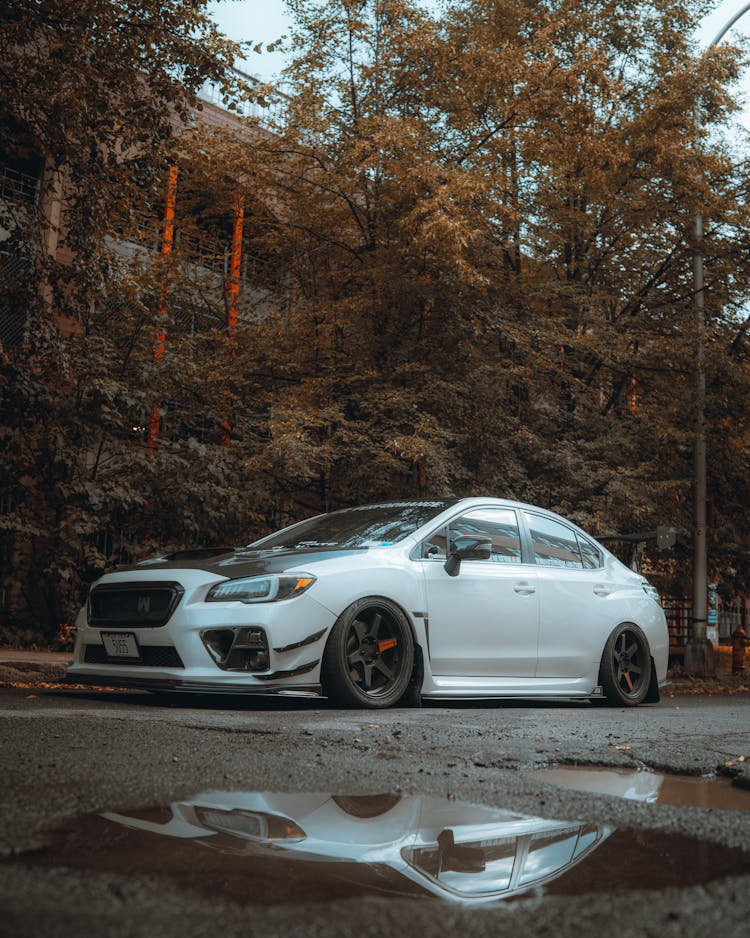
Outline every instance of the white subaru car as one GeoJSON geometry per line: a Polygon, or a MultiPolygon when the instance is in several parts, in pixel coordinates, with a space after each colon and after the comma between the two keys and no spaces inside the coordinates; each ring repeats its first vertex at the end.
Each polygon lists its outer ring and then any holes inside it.
{"type": "Polygon", "coordinates": [[[78,617],[75,657],[67,678],[70,683],[185,691],[327,696],[343,706],[376,708],[417,703],[422,699],[477,698],[600,698],[624,707],[657,700],[666,677],[669,634],[657,591],[574,524],[544,509],[506,500],[478,498],[383,503],[337,511],[305,520],[242,548],[186,551],[149,559],[98,579],[78,617]]]}

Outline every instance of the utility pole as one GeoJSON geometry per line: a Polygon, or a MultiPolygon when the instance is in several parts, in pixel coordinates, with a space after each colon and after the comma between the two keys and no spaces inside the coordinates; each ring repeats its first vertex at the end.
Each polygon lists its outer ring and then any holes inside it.
{"type": "MultiPolygon", "coordinates": [[[[705,301],[703,240],[704,236],[704,221],[702,211],[695,214],[693,236],[693,282],[695,338],[695,431],[694,456],[694,526],[693,597],[691,632],[685,651],[685,671],[692,676],[711,676],[715,669],[713,646],[707,636],[708,586],[707,579],[707,525],[706,512],[707,490],[707,448],[705,410],[706,390],[705,355],[705,301]]],[[[719,43],[740,17],[750,10],[749,1],[725,24],[706,49],[710,49],[719,43]]]]}
{"type": "Polygon", "coordinates": [[[707,535],[706,520],[707,480],[707,451],[705,409],[706,387],[705,360],[705,327],[703,251],[703,217],[701,213],[695,215],[694,232],[693,282],[695,334],[695,431],[694,454],[694,519],[693,598],[691,631],[685,650],[684,666],[687,673],[694,676],[711,676],[715,669],[713,647],[707,636],[707,535]]]}

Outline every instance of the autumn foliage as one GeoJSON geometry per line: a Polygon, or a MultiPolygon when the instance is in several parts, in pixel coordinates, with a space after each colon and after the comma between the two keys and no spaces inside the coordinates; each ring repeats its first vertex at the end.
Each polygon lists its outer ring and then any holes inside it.
{"type": "Polygon", "coordinates": [[[693,422],[692,220],[698,210],[707,218],[706,257],[712,515],[710,565],[729,592],[747,581],[747,408],[748,180],[734,119],[733,84],[743,64],[741,50],[728,44],[701,56],[692,38],[703,5],[682,0],[462,0],[433,11],[408,0],[294,0],[286,119],[270,132],[248,119],[231,129],[189,119],[192,94],[206,77],[225,84],[229,98],[242,96],[227,67],[233,52],[192,3],[76,4],[75,23],[59,19],[70,5],[48,2],[6,4],[1,54],[15,91],[0,104],[3,121],[57,164],[71,192],[64,234],[71,262],[50,264],[33,223],[18,224],[10,239],[34,270],[21,300],[30,317],[26,342],[2,352],[0,489],[13,497],[0,523],[8,557],[20,558],[2,577],[16,597],[14,621],[39,621],[49,637],[70,618],[87,580],[119,559],[169,547],[238,543],[313,512],[380,499],[471,493],[514,497],[557,509],[600,535],[672,524],[684,532],[673,555],[649,557],[658,580],[676,595],[688,592],[693,422]],[[237,326],[229,334],[221,268],[190,254],[192,244],[228,244],[238,197],[244,207],[243,266],[237,326]],[[117,248],[148,218],[158,231],[167,165],[178,166],[175,253],[117,248]],[[156,402],[161,416],[158,446],[146,446],[145,429],[156,402]],[[167,335],[165,355],[154,360],[154,342],[160,327],[167,335]],[[52,87],[21,77],[53,71],[52,87]]]}

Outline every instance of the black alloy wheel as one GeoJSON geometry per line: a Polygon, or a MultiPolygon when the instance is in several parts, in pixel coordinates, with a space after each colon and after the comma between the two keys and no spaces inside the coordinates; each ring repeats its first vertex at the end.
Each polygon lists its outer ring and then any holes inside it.
{"type": "Polygon", "coordinates": [[[321,669],[321,678],[324,692],[329,698],[342,705],[352,707],[383,708],[391,706],[403,696],[409,684],[414,662],[414,643],[410,626],[404,614],[394,603],[382,598],[366,598],[350,605],[336,622],[329,636],[321,669]]]}
{"type": "Polygon", "coordinates": [[[647,640],[641,629],[633,624],[626,623],[617,627],[609,637],[604,649],[600,671],[600,681],[604,689],[608,702],[613,705],[634,706],[639,704],[645,699],[650,685],[652,664],[647,640]]]}

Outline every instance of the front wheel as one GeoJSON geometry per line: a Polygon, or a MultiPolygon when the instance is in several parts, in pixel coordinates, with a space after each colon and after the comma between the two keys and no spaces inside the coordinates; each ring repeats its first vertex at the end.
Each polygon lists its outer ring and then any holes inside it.
{"type": "Polygon", "coordinates": [[[324,692],[329,698],[342,705],[352,707],[383,708],[391,706],[401,698],[409,685],[414,661],[414,644],[410,626],[403,612],[389,600],[374,597],[360,600],[349,606],[337,620],[328,638],[321,668],[321,678],[324,692]]]}
{"type": "Polygon", "coordinates": [[[630,623],[624,623],[617,627],[608,638],[603,652],[600,670],[600,681],[604,689],[608,703],[615,706],[635,706],[641,703],[647,695],[651,680],[651,658],[647,639],[641,629],[630,623]]]}

